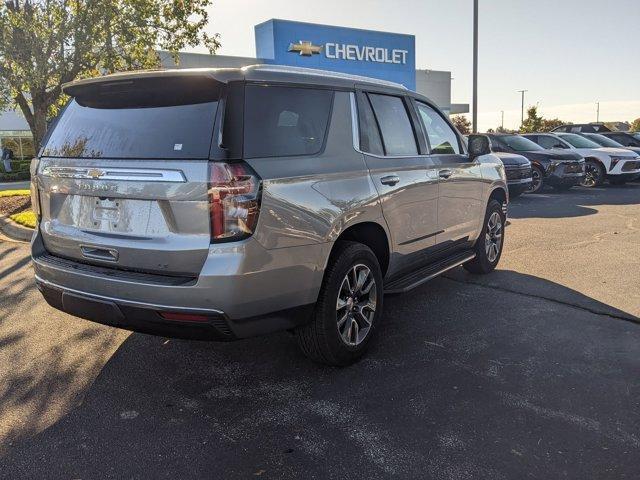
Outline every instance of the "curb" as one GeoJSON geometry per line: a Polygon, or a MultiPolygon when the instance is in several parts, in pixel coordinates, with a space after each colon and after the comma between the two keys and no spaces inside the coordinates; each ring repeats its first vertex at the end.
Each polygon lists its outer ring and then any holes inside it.
{"type": "Polygon", "coordinates": [[[29,242],[34,232],[34,230],[23,226],[16,223],[4,216],[0,216],[0,231],[12,239],[20,241],[29,242]]]}

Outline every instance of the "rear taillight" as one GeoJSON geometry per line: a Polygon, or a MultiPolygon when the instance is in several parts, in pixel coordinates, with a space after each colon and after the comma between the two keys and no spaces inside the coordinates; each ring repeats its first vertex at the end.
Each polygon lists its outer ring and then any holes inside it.
{"type": "Polygon", "coordinates": [[[211,233],[211,242],[217,242],[238,240],[253,235],[258,218],[260,206],[261,183],[260,178],[247,164],[242,162],[236,163],[210,162],[209,188],[208,192],[210,207],[211,233]]]}

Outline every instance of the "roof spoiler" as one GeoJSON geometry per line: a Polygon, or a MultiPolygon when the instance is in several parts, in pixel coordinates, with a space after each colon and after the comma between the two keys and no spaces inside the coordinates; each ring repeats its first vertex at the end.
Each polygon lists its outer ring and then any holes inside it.
{"type": "Polygon", "coordinates": [[[97,108],[132,108],[161,107],[204,103],[216,101],[220,98],[223,82],[217,79],[209,72],[187,71],[159,71],[128,74],[120,74],[68,83],[63,86],[63,92],[72,97],[82,106],[97,108]]]}

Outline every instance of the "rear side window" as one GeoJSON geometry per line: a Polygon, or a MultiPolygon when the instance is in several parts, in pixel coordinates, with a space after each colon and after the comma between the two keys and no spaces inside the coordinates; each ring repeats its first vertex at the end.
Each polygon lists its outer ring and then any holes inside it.
{"type": "Polygon", "coordinates": [[[129,108],[100,108],[80,105],[76,100],[72,100],[57,122],[45,145],[43,155],[55,157],[96,158],[181,159],[208,159],[218,101],[211,102],[157,107],[150,106],[129,108]]]}
{"type": "Polygon", "coordinates": [[[548,136],[543,135],[538,137],[537,143],[541,146],[546,149],[563,148],[567,148],[567,146],[560,140],[556,138],[548,136]]]}
{"type": "Polygon", "coordinates": [[[369,100],[364,94],[360,99],[358,111],[359,119],[360,149],[364,152],[382,156],[384,152],[380,135],[376,120],[369,100]]]}
{"type": "Polygon", "coordinates": [[[244,136],[244,154],[245,158],[284,156],[314,155],[321,151],[328,126],[333,99],[333,91],[307,88],[247,85],[245,95],[244,136]]]}
{"type": "Polygon", "coordinates": [[[430,145],[432,154],[460,154],[460,146],[458,137],[452,128],[436,111],[427,105],[422,103],[417,103],[418,111],[426,130],[430,145]]]}
{"type": "Polygon", "coordinates": [[[399,97],[379,94],[368,94],[381,132],[386,155],[418,155],[418,151],[415,137],[409,116],[403,100],[399,97]]]}

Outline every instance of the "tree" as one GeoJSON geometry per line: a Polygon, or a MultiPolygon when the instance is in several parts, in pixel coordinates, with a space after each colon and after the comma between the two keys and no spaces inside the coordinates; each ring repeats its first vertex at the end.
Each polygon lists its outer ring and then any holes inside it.
{"type": "Polygon", "coordinates": [[[524,120],[520,128],[520,133],[530,133],[539,132],[542,127],[543,121],[542,117],[538,115],[536,106],[530,106],[527,110],[527,116],[524,120]]]}
{"type": "Polygon", "coordinates": [[[458,130],[462,135],[467,135],[471,133],[471,122],[463,115],[455,115],[450,117],[453,124],[458,130]]]}
{"type": "Polygon", "coordinates": [[[159,67],[158,49],[169,50],[177,59],[177,52],[187,46],[205,45],[212,54],[220,46],[218,34],[208,35],[202,31],[208,22],[207,8],[212,0],[4,0],[0,6],[0,82],[4,87],[12,105],[20,109],[30,128],[37,146],[46,132],[47,120],[56,114],[65,101],[61,85],[76,79],[130,69],[159,67]]]}
{"type": "Polygon", "coordinates": [[[565,122],[561,120],[556,118],[552,119],[546,119],[542,118],[542,124],[540,130],[540,132],[549,132],[558,127],[564,125],[571,123],[569,122],[565,122]]]}
{"type": "Polygon", "coordinates": [[[640,118],[638,118],[631,122],[630,129],[631,132],[640,132],[640,118]]]}

